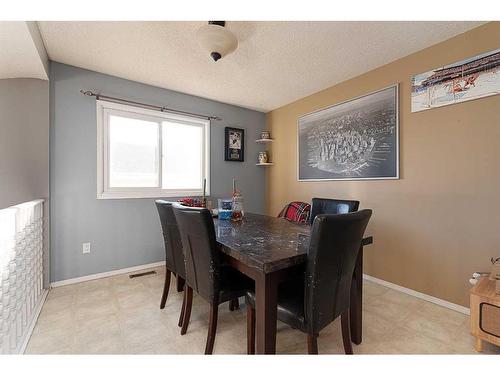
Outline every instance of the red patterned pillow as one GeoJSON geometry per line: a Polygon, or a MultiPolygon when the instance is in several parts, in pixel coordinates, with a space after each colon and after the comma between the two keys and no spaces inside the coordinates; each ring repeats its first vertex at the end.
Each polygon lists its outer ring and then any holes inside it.
{"type": "Polygon", "coordinates": [[[292,222],[303,223],[307,223],[309,218],[311,208],[310,204],[303,202],[291,202],[285,206],[279,214],[278,217],[283,218],[287,220],[292,222]]]}

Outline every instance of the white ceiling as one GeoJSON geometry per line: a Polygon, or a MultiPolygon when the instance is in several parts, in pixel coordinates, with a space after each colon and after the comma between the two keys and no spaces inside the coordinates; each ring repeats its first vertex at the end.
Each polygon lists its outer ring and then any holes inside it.
{"type": "Polygon", "coordinates": [[[46,52],[37,27],[36,22],[12,21],[0,21],[0,79],[9,78],[36,78],[46,80],[48,79],[48,61],[46,52]]]}
{"type": "Polygon", "coordinates": [[[316,92],[481,25],[482,22],[336,22],[227,22],[225,26],[237,36],[239,45],[235,52],[215,63],[198,44],[194,34],[205,22],[39,22],[39,27],[50,59],[56,61],[144,83],[266,112],[316,92]]]}

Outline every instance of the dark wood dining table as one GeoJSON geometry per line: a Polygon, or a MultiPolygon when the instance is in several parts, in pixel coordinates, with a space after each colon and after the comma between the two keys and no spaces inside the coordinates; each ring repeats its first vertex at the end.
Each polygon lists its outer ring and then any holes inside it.
{"type": "MultiPolygon", "coordinates": [[[[304,270],[309,245],[310,233],[310,225],[293,223],[286,220],[264,215],[246,213],[242,222],[235,222],[224,220],[214,219],[215,230],[218,243],[225,259],[230,265],[255,281],[256,315],[256,354],[274,354],[276,350],[277,302],[277,293],[279,283],[297,275],[304,270]]],[[[360,344],[362,340],[362,294],[363,246],[373,243],[372,237],[365,237],[362,242],[355,267],[351,289],[350,317],[351,339],[356,344],[360,344]]]]}

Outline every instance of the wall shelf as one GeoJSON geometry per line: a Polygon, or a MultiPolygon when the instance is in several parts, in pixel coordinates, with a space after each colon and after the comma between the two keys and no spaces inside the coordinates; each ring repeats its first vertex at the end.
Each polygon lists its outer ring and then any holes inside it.
{"type": "MultiPolygon", "coordinates": [[[[269,148],[274,140],[275,139],[270,138],[270,132],[266,132],[269,138],[263,138],[257,139],[254,141],[258,144],[264,145],[266,147],[264,148],[269,148]]],[[[258,163],[255,165],[260,166],[265,166],[263,167],[275,165],[274,164],[274,163],[269,161],[269,156],[267,151],[263,151],[259,152],[259,156],[261,152],[262,153],[266,153],[267,158],[261,159],[263,160],[267,160],[267,162],[263,163],[258,163]]],[[[265,132],[261,132],[264,133],[266,133],[265,132]]],[[[260,159],[262,158],[257,158],[260,159]]]]}

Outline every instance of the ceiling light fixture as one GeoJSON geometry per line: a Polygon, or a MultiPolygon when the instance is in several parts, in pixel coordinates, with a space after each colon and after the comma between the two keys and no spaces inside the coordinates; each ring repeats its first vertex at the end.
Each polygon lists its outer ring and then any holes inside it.
{"type": "Polygon", "coordinates": [[[197,35],[198,40],[201,46],[210,53],[210,55],[214,61],[218,61],[218,60],[234,51],[238,47],[238,42],[234,34],[225,28],[225,21],[209,21],[208,24],[203,26],[198,30],[197,35]]]}

